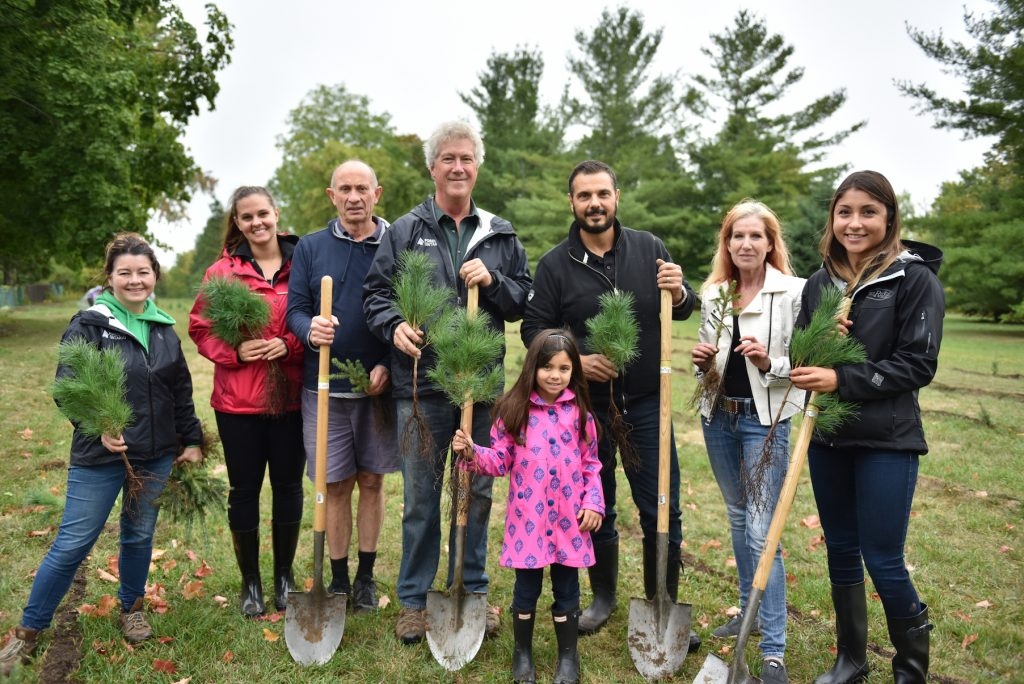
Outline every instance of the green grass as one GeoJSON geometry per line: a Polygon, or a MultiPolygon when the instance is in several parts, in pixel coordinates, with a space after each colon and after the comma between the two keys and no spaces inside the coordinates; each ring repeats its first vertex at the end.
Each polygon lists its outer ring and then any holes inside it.
{"type": "MultiPolygon", "coordinates": [[[[907,543],[907,560],[919,592],[931,608],[933,682],[1024,681],[1024,567],[1023,509],[1024,329],[948,317],[939,372],[934,384],[920,393],[931,453],[923,458],[907,543]]],[[[157,529],[156,546],[166,552],[154,565],[150,581],[164,585],[168,611],[149,615],[158,636],[170,638],[130,649],[121,641],[114,618],[79,617],[82,660],[76,675],[77,681],[218,682],[294,681],[311,682],[508,682],[512,640],[507,618],[500,638],[485,642],[475,660],[461,672],[449,675],[433,659],[426,644],[405,648],[392,636],[397,609],[394,587],[400,556],[401,476],[387,476],[387,516],[376,571],[391,602],[379,615],[349,615],[341,648],[325,667],[300,668],[289,658],[283,635],[283,621],[245,621],[236,610],[240,584],[223,515],[187,536],[183,528],[162,521],[157,529]],[[214,572],[203,579],[204,595],[187,601],[182,590],[204,560],[214,572]],[[177,672],[167,675],[153,669],[155,659],[173,662],[177,672]],[[227,607],[219,607],[213,596],[227,597],[227,607]]],[[[35,570],[52,540],[62,510],[70,429],[46,393],[54,371],[55,346],[73,310],[69,304],[20,308],[4,316],[0,330],[0,426],[4,439],[0,451],[0,628],[6,632],[17,623],[35,570]]],[[[687,566],[680,587],[680,599],[692,604],[695,628],[705,637],[705,647],[686,661],[675,681],[690,683],[708,653],[722,646],[707,637],[738,599],[723,505],[706,458],[697,417],[686,405],[693,388],[688,352],[696,342],[695,321],[675,324],[674,422],[680,452],[687,566]]],[[[808,682],[831,665],[834,636],[824,546],[817,541],[822,531],[800,523],[816,513],[805,469],[784,535],[789,607],[787,665],[793,682],[808,682]]],[[[620,471],[620,519],[623,537],[619,607],[605,631],[580,641],[584,682],[641,682],[627,651],[628,598],[641,595],[642,583],[638,519],[620,471]]],[[[118,549],[114,516],[84,567],[85,593],[76,606],[116,592],[116,585],[98,575],[118,549]]],[[[190,301],[160,301],[177,320],[192,367],[200,416],[213,425],[208,402],[213,366],[198,356],[184,332],[190,301]]],[[[869,653],[874,681],[889,681],[888,660],[892,654],[879,601],[869,600],[869,653]]],[[[555,644],[549,619],[538,620],[535,645],[540,681],[549,680],[553,671],[555,644]]],[[[492,603],[508,607],[514,574],[497,566],[497,543],[491,543],[492,603]]],[[[306,523],[295,568],[300,577],[311,574],[311,505],[306,505],[306,523]]],[[[506,481],[497,480],[491,528],[492,542],[501,538],[506,481]]],[[[269,483],[264,493],[263,575],[270,591],[269,483]]],[[[515,374],[525,354],[511,325],[507,366],[515,374]]],[[[36,663],[19,674],[22,682],[40,681],[44,664],[36,663]]],[[[747,658],[757,670],[755,647],[751,644],[747,658]]]]}

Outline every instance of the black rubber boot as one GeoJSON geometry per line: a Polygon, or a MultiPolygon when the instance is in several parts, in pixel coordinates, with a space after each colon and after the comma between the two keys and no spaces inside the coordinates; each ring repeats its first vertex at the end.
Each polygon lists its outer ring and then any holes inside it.
{"type": "Polygon", "coordinates": [[[920,614],[909,618],[887,619],[889,635],[896,651],[892,664],[895,684],[925,684],[929,666],[929,632],[934,628],[928,618],[928,607],[922,603],[920,614]]]}
{"type": "MultiPolygon", "coordinates": [[[[656,558],[657,546],[655,540],[649,540],[645,538],[643,542],[643,563],[645,595],[648,600],[653,599],[657,590],[656,565],[656,558]]],[[[681,567],[681,551],[679,547],[669,544],[668,551],[668,560],[666,576],[666,591],[670,599],[675,603],[678,599],[678,590],[681,567]]],[[[688,648],[688,654],[699,650],[702,643],[701,639],[695,631],[691,630],[689,635],[688,648]]]]}
{"type": "Polygon", "coordinates": [[[272,523],[272,540],[274,560],[274,581],[275,603],[277,610],[282,611],[287,608],[287,592],[296,590],[292,567],[296,551],[300,530],[301,523],[297,521],[293,523],[272,523]]]}
{"type": "Polygon", "coordinates": [[[246,531],[236,531],[232,530],[233,544],[237,562],[242,576],[242,587],[240,599],[241,613],[247,617],[256,617],[262,615],[265,610],[259,566],[259,528],[246,531]]]}
{"type": "Polygon", "coordinates": [[[512,608],[513,621],[514,649],[512,657],[512,669],[513,681],[517,684],[536,684],[536,673],[532,650],[532,643],[535,621],[535,610],[525,614],[512,608]]]}
{"type": "Polygon", "coordinates": [[[580,616],[578,622],[579,635],[588,635],[596,632],[606,624],[616,607],[616,597],[618,570],[619,537],[594,545],[595,565],[588,569],[593,599],[592,603],[580,616]]]}
{"type": "Polygon", "coordinates": [[[865,586],[862,582],[855,585],[847,586],[832,585],[832,600],[836,615],[837,658],[832,668],[814,680],[814,684],[852,684],[866,680],[869,670],[866,651],[867,643],[867,612],[865,590],[865,586]]]}
{"type": "Polygon", "coordinates": [[[580,615],[579,611],[575,610],[565,614],[552,613],[558,651],[558,659],[554,679],[554,684],[578,684],[580,676],[580,665],[577,647],[579,631],[578,627],[580,615]]]}

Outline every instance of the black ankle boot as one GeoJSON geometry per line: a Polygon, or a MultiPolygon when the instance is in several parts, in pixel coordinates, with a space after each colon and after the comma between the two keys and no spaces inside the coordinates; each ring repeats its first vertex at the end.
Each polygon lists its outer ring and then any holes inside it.
{"type": "Polygon", "coordinates": [[[259,528],[246,531],[232,531],[233,544],[237,562],[242,576],[242,588],[240,598],[240,605],[242,614],[247,617],[256,617],[262,615],[265,610],[259,566],[259,528]]]}
{"type": "Polygon", "coordinates": [[[869,671],[866,652],[867,642],[867,612],[864,582],[855,585],[847,586],[832,585],[832,599],[836,615],[837,658],[832,668],[814,680],[814,684],[853,684],[866,680],[869,671]]]}
{"type": "Polygon", "coordinates": [[[295,591],[295,584],[292,567],[298,541],[301,523],[297,521],[292,523],[272,523],[272,541],[274,560],[274,581],[275,603],[277,610],[282,611],[287,608],[287,595],[289,591],[295,591]]]}
{"type": "Polygon", "coordinates": [[[595,564],[588,569],[593,599],[591,605],[584,610],[578,621],[579,634],[586,635],[594,633],[606,624],[616,607],[616,597],[618,570],[619,539],[617,535],[614,539],[594,544],[595,564]]]}
{"type": "Polygon", "coordinates": [[[927,605],[920,603],[921,611],[918,615],[908,618],[887,618],[889,635],[897,653],[891,662],[895,684],[925,684],[929,666],[929,633],[934,627],[929,621],[927,605]]]}
{"type": "Polygon", "coordinates": [[[513,607],[512,611],[513,623],[513,632],[515,643],[512,659],[512,669],[513,681],[517,684],[536,684],[536,673],[532,650],[532,643],[535,620],[535,610],[528,613],[516,611],[513,607]]]}
{"type": "MultiPolygon", "coordinates": [[[[646,598],[650,600],[654,598],[657,588],[657,566],[657,549],[655,540],[644,538],[642,546],[643,550],[643,570],[645,593],[646,598]]],[[[666,575],[666,591],[670,599],[675,603],[678,599],[678,588],[681,569],[681,550],[678,546],[668,545],[668,561],[666,575]]],[[[691,630],[689,635],[688,646],[688,653],[693,653],[699,649],[702,643],[701,639],[695,631],[691,630]]]]}
{"type": "Polygon", "coordinates": [[[578,684],[580,676],[580,665],[577,647],[579,630],[578,629],[580,614],[578,609],[564,614],[552,613],[558,651],[558,659],[554,679],[554,684],[578,684]]]}

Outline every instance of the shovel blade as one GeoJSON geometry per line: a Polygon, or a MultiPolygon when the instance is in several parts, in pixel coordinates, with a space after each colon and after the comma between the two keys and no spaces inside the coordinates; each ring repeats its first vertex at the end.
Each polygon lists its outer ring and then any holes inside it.
{"type": "Polygon", "coordinates": [[[345,624],[347,596],[340,594],[328,594],[321,583],[315,585],[309,593],[299,592],[289,592],[287,608],[285,615],[285,637],[287,646],[294,660],[301,665],[324,664],[329,661],[339,646],[343,636],[345,624]]]}
{"type": "Polygon", "coordinates": [[[638,672],[649,681],[653,681],[670,677],[679,670],[688,652],[691,617],[691,606],[687,604],[676,604],[666,597],[651,600],[635,598],[631,600],[630,605],[627,641],[630,653],[638,672]]]}
{"type": "Polygon", "coordinates": [[[729,668],[727,663],[716,656],[710,654],[706,656],[705,662],[693,681],[693,684],[727,684],[729,677],[729,668]]]}
{"type": "Polygon", "coordinates": [[[428,592],[426,605],[427,615],[426,639],[432,654],[439,664],[450,672],[458,671],[474,659],[482,643],[486,628],[487,599],[486,594],[466,593],[463,587],[457,589],[454,585],[448,593],[433,591],[428,592]]]}

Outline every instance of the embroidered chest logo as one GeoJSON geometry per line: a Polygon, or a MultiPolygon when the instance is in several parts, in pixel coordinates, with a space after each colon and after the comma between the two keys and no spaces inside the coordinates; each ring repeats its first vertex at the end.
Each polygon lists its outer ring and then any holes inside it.
{"type": "Polygon", "coordinates": [[[430,238],[419,238],[416,244],[419,246],[430,247],[436,247],[438,243],[436,239],[430,238]]]}
{"type": "Polygon", "coordinates": [[[895,296],[894,290],[888,289],[871,290],[866,296],[867,299],[877,301],[887,301],[895,296]]]}
{"type": "Polygon", "coordinates": [[[111,332],[106,330],[103,330],[102,337],[106,339],[117,340],[124,340],[128,338],[125,335],[111,332]]]}

